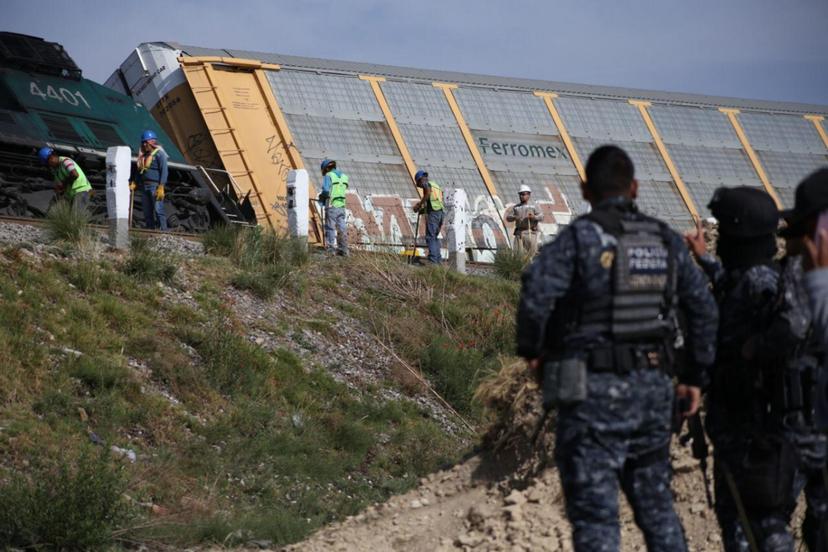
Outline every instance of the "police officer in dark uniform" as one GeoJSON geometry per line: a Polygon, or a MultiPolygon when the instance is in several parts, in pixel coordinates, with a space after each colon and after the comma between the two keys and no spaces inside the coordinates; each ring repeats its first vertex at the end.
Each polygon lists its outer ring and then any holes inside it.
{"type": "Polygon", "coordinates": [[[518,314],[518,353],[527,359],[530,369],[543,369],[544,403],[556,403],[558,408],[555,456],[564,490],[567,514],[573,528],[573,540],[576,551],[619,549],[618,486],[625,492],[650,551],[680,552],[687,549],[683,530],[672,504],[669,448],[674,396],[687,400],[686,416],[697,412],[705,375],[714,361],[718,311],[704,275],[693,262],[681,236],[663,222],[640,213],[634,203],[638,188],[631,159],[617,146],[601,146],[588,159],[582,193],[593,209],[563,229],[552,243],[544,247],[524,275],[518,314]],[[671,373],[676,307],[683,309],[688,329],[688,366],[675,390],[671,373]]]}
{"type": "Polygon", "coordinates": [[[816,429],[815,410],[819,385],[820,367],[826,356],[823,340],[813,322],[813,315],[804,282],[804,236],[813,236],[820,211],[828,206],[828,173],[823,169],[809,176],[797,187],[794,209],[782,213],[788,227],[781,232],[786,241],[786,256],[783,260],[779,290],[771,324],[767,331],[757,337],[750,353],[757,362],[778,368],[772,373],[777,378],[768,381],[769,397],[768,422],[777,424],[796,450],[797,462],[787,520],[791,518],[798,497],[804,490],[807,508],[802,528],[803,540],[812,552],[828,550],[828,474],[825,470],[828,445],[825,434],[816,429]]]}
{"type": "Polygon", "coordinates": [[[720,312],[716,362],[711,374],[711,384],[707,399],[706,430],[714,444],[715,511],[722,530],[724,547],[727,552],[755,550],[769,551],[793,549],[793,539],[787,531],[788,505],[792,491],[783,487],[793,485],[793,457],[779,430],[763,425],[768,395],[762,388],[763,379],[748,358],[751,340],[766,330],[773,316],[779,280],[779,267],[774,261],[779,212],[774,201],[765,191],[750,187],[718,188],[708,206],[718,222],[717,259],[707,251],[702,226],[686,237],[689,246],[711,281],[720,312]],[[770,486],[761,486],[761,469],[779,467],[781,462],[787,464],[788,482],[777,481],[770,486]],[[758,463],[751,457],[756,455],[764,457],[758,463]]]}

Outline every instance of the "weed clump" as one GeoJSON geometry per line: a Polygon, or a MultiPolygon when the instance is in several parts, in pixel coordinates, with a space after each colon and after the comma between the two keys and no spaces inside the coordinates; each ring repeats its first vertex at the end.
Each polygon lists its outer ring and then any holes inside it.
{"type": "Polygon", "coordinates": [[[156,281],[171,282],[176,272],[177,267],[168,256],[152,248],[148,240],[141,238],[132,238],[129,257],[124,267],[124,273],[144,281],[156,281]]]}
{"type": "Polygon", "coordinates": [[[428,375],[438,392],[462,414],[479,415],[479,406],[474,399],[475,392],[481,381],[495,371],[496,358],[486,357],[480,349],[460,346],[451,340],[441,337],[430,342],[423,352],[421,359],[421,367],[428,375]]]}
{"type": "Polygon", "coordinates": [[[87,355],[83,355],[73,360],[69,366],[69,374],[80,381],[93,391],[103,391],[113,389],[121,386],[128,380],[128,372],[123,366],[98,358],[94,358],[87,355]]]}
{"type": "Polygon", "coordinates": [[[240,393],[254,395],[265,390],[267,377],[271,374],[273,363],[270,357],[262,350],[252,345],[239,335],[222,319],[212,321],[209,333],[192,335],[190,341],[203,358],[206,379],[214,388],[225,394],[232,395],[240,393]]]}
{"type": "Polygon", "coordinates": [[[89,227],[90,217],[86,211],[73,208],[70,202],[64,200],[60,200],[53,205],[48,211],[46,217],[46,227],[49,238],[53,241],[61,241],[76,245],[80,244],[84,239],[89,237],[91,230],[89,227]]]}
{"type": "Polygon", "coordinates": [[[214,227],[207,231],[202,237],[202,243],[206,253],[221,256],[228,257],[232,255],[235,248],[236,242],[240,229],[235,226],[222,224],[214,227]]]}
{"type": "Polygon", "coordinates": [[[86,261],[79,261],[72,267],[68,276],[69,282],[84,292],[94,291],[99,288],[101,277],[101,272],[99,268],[94,262],[86,261]]]}
{"type": "Polygon", "coordinates": [[[519,280],[524,270],[532,260],[532,256],[528,253],[517,249],[505,248],[499,248],[496,253],[494,259],[494,268],[497,275],[502,278],[515,281],[519,280]]]}
{"type": "Polygon", "coordinates": [[[85,449],[74,461],[63,460],[56,466],[38,466],[29,477],[14,473],[8,482],[0,486],[0,542],[12,547],[62,549],[88,549],[101,548],[113,542],[113,530],[130,519],[130,511],[122,496],[126,486],[122,472],[110,464],[108,452],[104,449],[97,455],[85,449]]]}
{"type": "Polygon", "coordinates": [[[277,265],[264,268],[258,271],[252,270],[243,271],[231,277],[231,283],[238,289],[249,291],[261,299],[268,299],[272,297],[277,289],[281,288],[291,272],[290,267],[283,265],[277,265]]]}
{"type": "Polygon", "coordinates": [[[239,267],[240,272],[231,279],[232,284],[239,289],[248,290],[262,299],[269,299],[276,290],[282,288],[295,269],[306,264],[309,259],[306,243],[300,240],[265,231],[258,227],[248,227],[238,228],[220,227],[210,232],[204,241],[206,252],[227,256],[239,267]]]}
{"type": "Polygon", "coordinates": [[[238,232],[235,248],[231,257],[242,269],[250,270],[265,266],[286,265],[292,267],[298,267],[307,263],[309,256],[306,245],[302,241],[270,232],[257,227],[244,228],[238,232]]]}

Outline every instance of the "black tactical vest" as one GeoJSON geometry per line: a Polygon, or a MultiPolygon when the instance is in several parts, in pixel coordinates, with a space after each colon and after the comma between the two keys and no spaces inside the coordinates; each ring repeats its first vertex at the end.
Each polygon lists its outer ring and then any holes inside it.
{"type": "Polygon", "coordinates": [[[664,223],[639,215],[633,218],[624,217],[622,212],[615,209],[593,211],[585,217],[600,225],[604,231],[615,237],[617,243],[614,251],[608,250],[602,253],[601,263],[610,270],[611,294],[582,301],[579,307],[579,326],[581,331],[608,335],[615,343],[634,342],[661,342],[675,334],[674,310],[676,279],[676,254],[670,249],[669,231],[664,223]]]}
{"type": "Polygon", "coordinates": [[[821,337],[815,334],[808,298],[802,284],[802,270],[794,266],[786,266],[780,279],[776,306],[779,311],[786,309],[794,311],[789,318],[798,318],[798,324],[792,320],[788,323],[792,329],[796,325],[800,339],[795,347],[787,352],[787,356],[779,362],[771,362],[762,369],[762,383],[766,396],[770,398],[768,413],[774,421],[781,421],[782,425],[790,429],[813,426],[818,388],[817,381],[820,368],[824,363],[826,353],[823,349],[821,337]]]}

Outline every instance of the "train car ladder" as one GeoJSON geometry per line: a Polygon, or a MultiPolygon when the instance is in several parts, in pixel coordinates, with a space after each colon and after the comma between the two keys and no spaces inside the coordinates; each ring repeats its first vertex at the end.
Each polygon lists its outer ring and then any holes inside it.
{"type": "Polygon", "coordinates": [[[250,192],[250,199],[256,213],[257,224],[265,224],[272,230],[276,231],[277,227],[274,223],[271,207],[265,203],[262,195],[263,187],[257,180],[257,176],[246,160],[240,134],[233,123],[231,114],[222,101],[221,95],[215,85],[214,69],[209,62],[198,61],[184,62],[182,57],[182,68],[207,128],[213,139],[224,167],[242,192],[250,192]]]}

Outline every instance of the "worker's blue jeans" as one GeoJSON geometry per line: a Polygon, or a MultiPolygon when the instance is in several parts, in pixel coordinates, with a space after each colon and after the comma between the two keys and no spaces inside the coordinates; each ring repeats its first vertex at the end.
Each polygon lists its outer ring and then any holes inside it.
{"type": "Polygon", "coordinates": [[[326,250],[332,254],[336,248],[339,255],[347,256],[348,250],[346,220],[346,211],[344,207],[334,207],[330,206],[326,208],[325,221],[325,230],[326,250]]]}
{"type": "Polygon", "coordinates": [[[146,229],[159,229],[163,231],[168,230],[167,223],[167,219],[163,200],[156,200],[156,194],[158,183],[152,182],[148,182],[143,184],[141,191],[142,206],[143,210],[145,225],[146,229]]]}
{"type": "Polygon", "coordinates": [[[444,211],[431,211],[427,213],[426,237],[426,241],[428,248],[428,260],[432,263],[439,264],[441,261],[441,248],[438,236],[442,226],[444,218],[444,211]]]}
{"type": "Polygon", "coordinates": [[[88,215],[92,214],[91,213],[90,204],[90,191],[84,191],[75,194],[71,199],[72,207],[76,210],[84,213],[88,215]]]}

